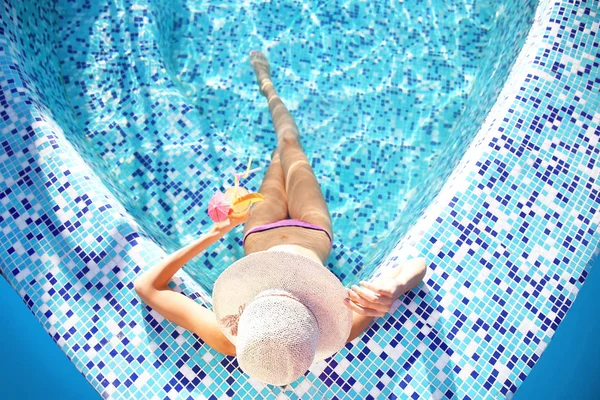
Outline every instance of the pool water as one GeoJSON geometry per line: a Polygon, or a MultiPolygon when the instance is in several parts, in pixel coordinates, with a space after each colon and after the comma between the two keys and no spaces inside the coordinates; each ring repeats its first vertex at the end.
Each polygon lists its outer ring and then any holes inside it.
{"type": "MultiPolygon", "coordinates": [[[[170,253],[207,229],[206,204],[214,192],[233,184],[233,172],[243,170],[251,157],[263,170],[244,183],[249,189],[257,190],[276,141],[265,99],[260,96],[247,55],[251,49],[262,49],[270,60],[274,84],[300,127],[302,143],[320,183],[332,216],[335,238],[340,250],[331,254],[330,265],[345,284],[369,275],[419,216],[458,160],[456,147],[466,148],[502,87],[507,72],[524,41],[535,4],[527,3],[517,17],[514,1],[416,2],[308,1],[256,2],[156,1],[136,4],[128,9],[122,4],[80,3],[86,13],[74,12],[73,2],[58,2],[57,55],[68,101],[75,113],[71,121],[65,115],[61,125],[74,127],[64,133],[88,160],[143,230],[170,253]],[[448,153],[453,155],[441,169],[431,167],[448,153]],[[338,261],[342,252],[352,255],[353,265],[338,261]],[[135,38],[142,46],[131,46],[135,38]]],[[[239,229],[184,268],[209,291],[221,271],[242,254],[239,229]]]]}

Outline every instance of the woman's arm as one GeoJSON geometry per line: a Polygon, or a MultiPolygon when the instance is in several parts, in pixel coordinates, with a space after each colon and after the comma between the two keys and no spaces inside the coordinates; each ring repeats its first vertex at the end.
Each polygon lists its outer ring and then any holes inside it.
{"type": "Polygon", "coordinates": [[[142,283],[136,281],[135,288],[140,298],[166,319],[196,334],[208,345],[219,352],[226,355],[236,355],[236,351],[235,347],[222,332],[217,323],[216,317],[213,312],[180,293],[174,291],[167,287],[162,289],[156,289],[142,283]]]}
{"type": "Polygon", "coordinates": [[[348,289],[349,299],[345,299],[345,303],[353,312],[353,325],[347,342],[351,341],[362,334],[370,325],[375,318],[383,316],[389,312],[392,305],[395,300],[418,285],[423,279],[427,270],[424,258],[420,257],[406,261],[404,265],[386,275],[381,276],[373,283],[365,282],[361,282],[361,288],[353,284],[352,289],[348,289]]]}
{"type": "Polygon", "coordinates": [[[357,312],[353,311],[353,322],[351,331],[349,336],[347,340],[347,343],[352,341],[363,333],[370,325],[375,318],[375,316],[370,316],[358,314],[357,312]]]}
{"type": "Polygon", "coordinates": [[[212,244],[220,239],[234,227],[247,220],[247,216],[240,219],[229,218],[231,219],[213,225],[209,232],[181,249],[171,254],[137,278],[134,284],[136,292],[142,300],[168,320],[198,335],[203,341],[216,350],[227,355],[236,355],[235,347],[220,330],[214,313],[196,302],[180,293],[173,291],[168,287],[168,283],[175,273],[185,264],[212,244]]]}
{"type": "Polygon", "coordinates": [[[169,255],[140,276],[136,279],[136,283],[145,286],[150,286],[156,289],[162,289],[166,287],[173,276],[180,268],[197,255],[214,243],[221,239],[224,233],[212,227],[208,233],[201,236],[193,242],[169,255]]]}

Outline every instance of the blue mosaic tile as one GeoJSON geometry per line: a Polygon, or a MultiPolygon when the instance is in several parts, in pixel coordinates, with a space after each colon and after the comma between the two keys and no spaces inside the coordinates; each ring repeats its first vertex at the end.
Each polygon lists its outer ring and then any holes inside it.
{"type": "MultiPolygon", "coordinates": [[[[492,2],[437,2],[426,9],[418,4],[371,2],[317,3],[303,2],[239,3],[226,6],[153,0],[94,3],[78,1],[4,2],[0,16],[0,212],[2,272],[46,330],[103,398],[435,398],[510,398],[538,360],[585,281],[590,261],[598,254],[600,118],[597,1],[492,2]],[[285,388],[265,386],[243,375],[234,358],[221,356],[194,335],[169,323],[135,296],[132,282],[141,271],[198,235],[209,222],[205,212],[206,200],[252,157],[264,167],[275,142],[264,100],[259,96],[246,56],[249,48],[265,49],[273,63],[273,79],[300,126],[304,143],[332,211],[337,240],[327,265],[346,285],[374,277],[412,257],[424,255],[430,268],[424,284],[397,301],[390,316],[376,320],[365,334],[285,388]]],[[[212,285],[223,268],[242,255],[238,231],[190,264],[173,279],[172,287],[210,307],[212,285]]],[[[256,190],[261,179],[255,175],[247,185],[256,190]]]]}

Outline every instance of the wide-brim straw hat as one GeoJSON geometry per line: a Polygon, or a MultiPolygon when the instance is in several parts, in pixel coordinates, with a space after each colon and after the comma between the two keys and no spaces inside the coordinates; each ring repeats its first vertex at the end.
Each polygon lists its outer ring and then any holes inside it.
{"type": "Polygon", "coordinates": [[[289,383],[303,374],[313,362],[325,359],[339,351],[346,343],[352,327],[352,312],[343,302],[348,296],[347,291],[337,277],[320,263],[309,257],[285,251],[262,251],[250,254],[235,262],[223,271],[215,283],[213,294],[214,311],[221,330],[236,347],[238,362],[243,371],[263,382],[280,385],[289,383]]]}

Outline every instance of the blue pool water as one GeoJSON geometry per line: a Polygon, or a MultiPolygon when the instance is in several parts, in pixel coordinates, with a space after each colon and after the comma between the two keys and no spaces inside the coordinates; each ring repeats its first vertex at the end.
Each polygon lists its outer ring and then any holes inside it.
{"type": "MultiPolygon", "coordinates": [[[[65,132],[68,138],[86,149],[89,162],[99,166],[98,172],[143,230],[170,253],[196,237],[209,221],[204,207],[216,189],[233,184],[233,171],[244,169],[250,156],[264,170],[246,183],[256,191],[276,143],[265,99],[260,96],[249,61],[249,49],[261,49],[269,56],[275,86],[297,121],[305,148],[332,214],[335,239],[363,263],[348,269],[331,254],[334,271],[347,285],[369,275],[423,210],[431,194],[424,189],[442,183],[461,151],[452,151],[444,170],[432,171],[432,166],[452,141],[464,148],[470,141],[502,87],[508,71],[522,45],[534,11],[534,2],[528,2],[516,14],[514,1],[432,2],[427,8],[418,3],[290,1],[272,2],[148,1],[128,10],[123,19],[115,18],[127,7],[93,2],[80,13],[72,13],[72,2],[59,2],[57,54],[66,94],[80,128],[65,132]],[[122,45],[136,34],[144,39],[141,47],[122,45]],[[502,40],[502,52],[495,46],[502,40]]],[[[215,247],[210,264],[204,256],[184,268],[210,292],[217,276],[232,261],[244,255],[237,236],[232,235],[215,247]]]]}
{"type": "MultiPolygon", "coordinates": [[[[536,364],[585,283],[599,242],[600,104],[597,55],[599,3],[595,1],[426,2],[273,2],[210,2],[151,0],[81,1],[8,1],[0,9],[0,267],[3,275],[50,336],[103,398],[382,398],[510,398],[536,364]],[[395,303],[393,311],[328,360],[313,365],[303,378],[284,388],[263,385],[245,376],[234,358],[221,356],[191,333],[174,326],[137,299],[132,281],[167,253],[191,241],[209,224],[205,205],[214,192],[231,183],[232,173],[245,167],[250,156],[264,168],[275,141],[265,103],[259,94],[246,55],[251,48],[262,48],[272,61],[274,80],[300,126],[304,143],[331,207],[336,238],[328,266],[346,285],[401,265],[408,257],[425,256],[430,270],[423,284],[395,303]]],[[[242,256],[238,230],[179,271],[171,286],[210,308],[212,283],[227,265],[242,256]]],[[[257,174],[246,185],[255,190],[261,179],[257,174]]]]}

